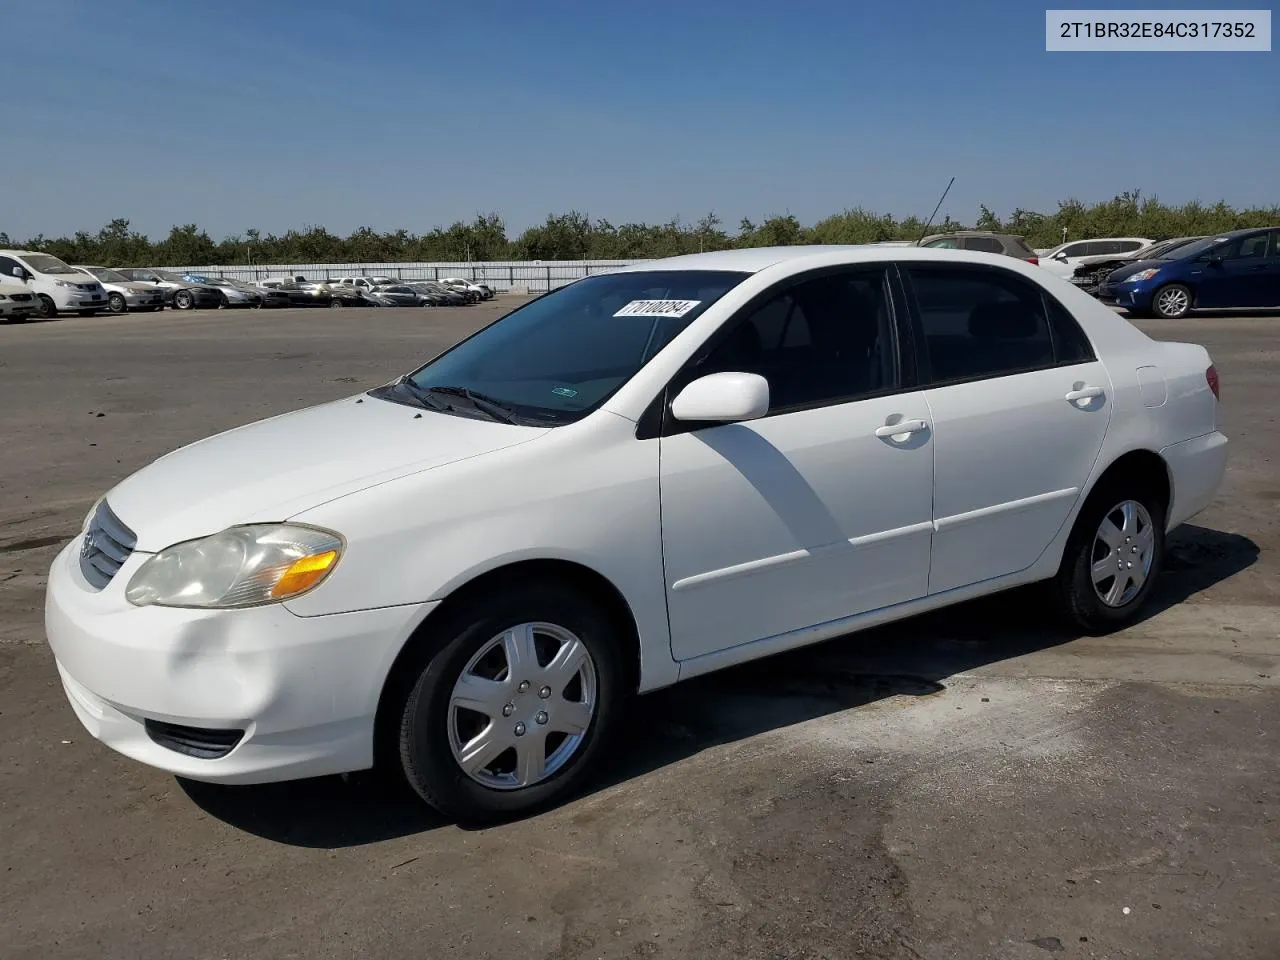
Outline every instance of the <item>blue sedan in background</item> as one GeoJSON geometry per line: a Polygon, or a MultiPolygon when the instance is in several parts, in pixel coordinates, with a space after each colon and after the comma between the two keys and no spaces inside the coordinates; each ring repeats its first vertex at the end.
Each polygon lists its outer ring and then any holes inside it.
{"type": "Polygon", "coordinates": [[[1153,315],[1170,319],[1184,316],[1192,309],[1243,308],[1280,308],[1280,228],[1255,228],[1235,231],[1205,238],[1171,250],[1168,258],[1137,261],[1112,272],[1096,292],[1101,301],[1121,307],[1134,316],[1153,315]]]}

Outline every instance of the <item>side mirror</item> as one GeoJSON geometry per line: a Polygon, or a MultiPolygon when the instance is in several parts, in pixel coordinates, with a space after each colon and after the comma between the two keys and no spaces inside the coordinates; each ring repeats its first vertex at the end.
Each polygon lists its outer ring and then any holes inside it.
{"type": "Polygon", "coordinates": [[[14,266],[11,270],[11,274],[21,280],[26,281],[26,272],[22,266],[14,266]]]}
{"type": "Polygon", "coordinates": [[[1058,260],[1065,263],[1068,258],[1066,254],[1062,252],[1057,253],[1053,259],[1058,260]]]}
{"type": "Polygon", "coordinates": [[[756,374],[737,372],[723,372],[706,375],[690,383],[682,389],[671,404],[672,415],[678,420],[691,421],[735,422],[756,419],[768,414],[771,393],[766,379],[756,374]]]}

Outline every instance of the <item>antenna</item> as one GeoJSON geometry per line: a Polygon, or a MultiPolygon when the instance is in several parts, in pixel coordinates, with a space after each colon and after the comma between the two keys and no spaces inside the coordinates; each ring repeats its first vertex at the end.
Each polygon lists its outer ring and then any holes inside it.
{"type": "Polygon", "coordinates": [[[917,245],[925,237],[934,217],[940,208],[950,190],[955,178],[953,175],[925,225],[921,235],[917,241],[917,245]]]}

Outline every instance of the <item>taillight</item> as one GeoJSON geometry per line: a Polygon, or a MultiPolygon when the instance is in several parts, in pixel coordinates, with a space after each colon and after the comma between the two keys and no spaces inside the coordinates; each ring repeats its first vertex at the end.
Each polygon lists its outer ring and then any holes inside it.
{"type": "Polygon", "coordinates": [[[1206,379],[1208,384],[1216,399],[1220,399],[1220,386],[1218,374],[1214,365],[1210,365],[1206,371],[1206,379]]]}
{"type": "Polygon", "coordinates": [[[1027,262],[1034,265],[1038,265],[1039,262],[1038,257],[1031,257],[1025,258],[1027,262]]]}

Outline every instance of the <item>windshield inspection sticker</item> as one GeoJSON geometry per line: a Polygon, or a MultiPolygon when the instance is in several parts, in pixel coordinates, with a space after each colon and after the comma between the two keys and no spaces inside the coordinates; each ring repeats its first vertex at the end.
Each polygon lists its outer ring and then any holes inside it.
{"type": "Polygon", "coordinates": [[[578,391],[565,387],[554,387],[551,392],[557,395],[569,398],[576,396],[578,391]]]}
{"type": "Polygon", "coordinates": [[[701,300],[637,300],[629,303],[615,313],[613,317],[649,317],[680,318],[698,306],[701,300]]]}

